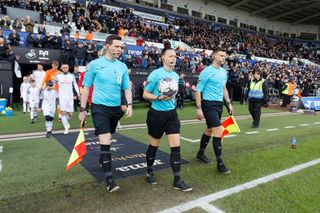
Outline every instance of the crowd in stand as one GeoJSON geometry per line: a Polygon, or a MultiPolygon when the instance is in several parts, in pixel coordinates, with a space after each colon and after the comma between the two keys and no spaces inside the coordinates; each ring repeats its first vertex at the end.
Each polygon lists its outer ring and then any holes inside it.
{"type": "MultiPolygon", "coordinates": [[[[220,27],[220,30],[215,29],[215,25],[212,23],[196,21],[192,19],[184,19],[180,18],[172,19],[164,18],[166,25],[159,25],[135,15],[129,10],[112,11],[108,10],[101,5],[97,5],[90,3],[86,7],[77,3],[72,4],[54,0],[49,3],[45,1],[25,1],[24,5],[19,5],[19,1],[3,1],[2,8],[6,5],[16,7],[20,7],[31,10],[40,11],[43,22],[56,22],[66,24],[65,30],[61,34],[69,34],[71,22],[75,24],[76,29],[81,30],[117,34],[124,36],[139,37],[143,37],[144,40],[162,43],[166,39],[180,40],[193,47],[205,49],[212,49],[218,46],[223,48],[227,48],[230,52],[235,52],[239,54],[253,55],[257,56],[288,60],[295,58],[305,58],[318,63],[320,62],[319,57],[312,47],[306,47],[301,42],[297,43],[279,38],[271,38],[267,36],[240,31],[236,33],[233,28],[220,27]]],[[[0,22],[0,27],[4,29],[9,29],[12,24],[12,29],[21,30],[22,24],[26,26],[26,23],[19,23],[20,21],[16,19],[14,23],[8,23],[8,17],[4,17],[0,22]]]]}
{"type": "MultiPolygon", "coordinates": [[[[278,38],[273,38],[262,35],[242,31],[237,32],[232,28],[220,26],[218,30],[213,23],[195,21],[191,19],[170,19],[164,17],[165,25],[159,25],[135,15],[129,9],[117,11],[106,10],[102,5],[89,4],[85,7],[77,3],[69,4],[54,0],[49,3],[45,1],[35,1],[31,0],[22,5],[17,1],[3,1],[1,8],[3,12],[5,5],[39,11],[44,23],[51,22],[63,23],[64,27],[53,35],[46,31],[45,24],[38,27],[38,36],[33,34],[35,22],[28,17],[22,20],[16,19],[12,23],[8,16],[3,16],[0,21],[0,29],[12,29],[7,42],[13,46],[19,46],[20,37],[17,31],[21,31],[23,24],[26,32],[30,32],[27,39],[29,47],[61,49],[65,58],[71,66],[76,65],[85,65],[99,56],[103,45],[93,41],[92,31],[142,38],[142,45],[144,40],[162,43],[165,39],[180,40],[194,48],[213,49],[217,47],[225,48],[229,56],[228,62],[224,65],[229,73],[229,83],[245,86],[249,80],[251,73],[258,69],[262,71],[270,86],[280,91],[285,79],[293,79],[306,95],[309,90],[320,88],[318,70],[314,67],[302,66],[301,58],[306,58],[319,64],[320,60],[313,47],[304,45],[300,42],[295,42],[278,38]],[[256,56],[286,60],[290,60],[290,65],[261,62],[253,64],[249,62],[256,56]],[[79,40],[79,33],[70,39],[71,26],[73,22],[76,29],[88,31],[85,40],[79,40]],[[244,54],[248,62],[242,62],[237,58],[237,54],[244,54]]],[[[130,68],[152,69],[161,65],[159,48],[147,46],[141,55],[131,55],[126,46],[120,59],[130,68]]],[[[199,73],[211,63],[211,56],[204,51],[196,53],[193,49],[187,53],[177,49],[177,60],[176,71],[199,73]]],[[[3,43],[0,38],[0,55],[4,56],[3,43]]],[[[10,50],[6,50],[9,56],[10,50]]]]}

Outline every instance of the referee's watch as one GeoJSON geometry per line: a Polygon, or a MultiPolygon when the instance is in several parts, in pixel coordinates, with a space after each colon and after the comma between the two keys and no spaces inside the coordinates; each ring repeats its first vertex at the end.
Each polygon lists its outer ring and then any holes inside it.
{"type": "Polygon", "coordinates": [[[132,103],[128,103],[127,106],[131,105],[132,107],[132,103]]]}
{"type": "Polygon", "coordinates": [[[231,105],[233,103],[229,102],[226,102],[227,105],[231,105]]]}
{"type": "Polygon", "coordinates": [[[83,107],[80,107],[80,112],[87,112],[87,109],[83,107]]]}

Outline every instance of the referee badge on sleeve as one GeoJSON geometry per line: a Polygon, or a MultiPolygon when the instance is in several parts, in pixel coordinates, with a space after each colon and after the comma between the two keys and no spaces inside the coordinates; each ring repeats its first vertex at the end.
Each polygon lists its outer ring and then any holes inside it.
{"type": "Polygon", "coordinates": [[[121,83],[122,79],[122,76],[118,75],[117,78],[117,82],[120,83],[121,83]]]}

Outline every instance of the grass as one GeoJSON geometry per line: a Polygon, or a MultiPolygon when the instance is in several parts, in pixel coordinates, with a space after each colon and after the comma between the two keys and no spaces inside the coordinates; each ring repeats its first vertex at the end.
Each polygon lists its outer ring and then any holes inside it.
{"type": "Polygon", "coordinates": [[[318,200],[320,172],[319,174],[320,165],[316,166],[303,170],[295,174],[288,176],[282,178],[269,183],[258,186],[253,189],[245,191],[239,193],[212,203],[215,206],[227,212],[236,212],[240,213],[255,212],[265,212],[266,210],[269,212],[290,212],[294,213],[307,212],[320,212],[320,205],[318,200]]]}
{"type": "MultiPolygon", "coordinates": [[[[246,135],[245,131],[253,131],[250,127],[251,119],[239,120],[238,123],[242,131],[237,137],[225,139],[223,143],[223,156],[226,164],[233,172],[229,175],[222,175],[217,172],[214,165],[205,165],[195,161],[194,157],[200,144],[182,141],[182,157],[190,162],[182,167],[182,176],[185,181],[194,187],[194,191],[190,193],[182,193],[172,189],[172,171],[168,169],[157,172],[158,185],[154,186],[147,185],[144,175],[126,178],[118,181],[121,189],[118,193],[108,194],[102,184],[96,183],[84,168],[80,164],[68,172],[64,171],[69,154],[60,144],[53,139],[40,139],[0,142],[0,146],[4,147],[0,158],[3,162],[3,170],[0,174],[0,212],[37,212],[41,211],[54,212],[153,212],[204,196],[255,179],[259,178],[320,157],[320,140],[319,125],[300,127],[299,124],[306,123],[312,124],[320,120],[320,116],[312,116],[298,115],[278,117],[262,118],[261,126],[258,130],[261,134],[253,135],[246,135]],[[297,150],[291,150],[291,140],[294,135],[297,139],[297,150]],[[278,128],[281,130],[274,132],[266,132],[267,128],[278,128]],[[286,129],[282,127],[291,125],[298,127],[293,129],[286,129]]],[[[228,212],[319,212],[319,207],[317,200],[320,182],[318,169],[319,165],[284,178],[232,196],[213,202],[217,207],[228,212]]],[[[197,140],[202,134],[203,124],[182,125],[181,136],[197,140]]],[[[147,144],[147,132],[145,128],[135,130],[124,130],[120,133],[147,144]]],[[[169,148],[165,136],[159,149],[169,153],[169,148]]],[[[213,150],[210,143],[205,154],[213,160],[213,150]]],[[[203,212],[202,209],[196,208],[195,212],[203,212]]]]}
{"type": "MultiPolygon", "coordinates": [[[[34,132],[41,131],[45,132],[44,118],[43,117],[42,112],[39,113],[38,120],[35,124],[30,124],[30,118],[29,114],[23,114],[22,111],[14,110],[14,117],[7,117],[0,114],[0,134],[8,134],[30,132],[34,132]]],[[[145,123],[146,119],[146,113],[148,108],[146,103],[139,103],[134,106],[134,116],[130,119],[122,119],[120,124],[130,124],[145,123]]],[[[179,117],[181,120],[190,119],[195,119],[195,109],[191,103],[187,103],[184,110],[178,110],[179,117]]],[[[236,115],[247,115],[248,113],[247,105],[241,105],[235,102],[234,106],[236,111],[236,115]]],[[[78,112],[75,112],[70,122],[71,128],[79,128],[78,112]]],[[[59,130],[63,129],[62,123],[58,122],[56,117],[53,127],[53,130],[59,130]]],[[[264,108],[262,112],[265,113],[275,112],[279,112],[279,110],[273,109],[264,108]]],[[[91,116],[88,116],[86,127],[93,127],[91,116]]],[[[226,112],[224,112],[224,116],[227,116],[226,112]]]]}

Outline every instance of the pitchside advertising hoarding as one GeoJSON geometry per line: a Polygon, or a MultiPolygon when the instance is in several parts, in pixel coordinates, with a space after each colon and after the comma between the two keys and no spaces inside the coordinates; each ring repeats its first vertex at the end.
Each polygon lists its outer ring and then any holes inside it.
{"type": "Polygon", "coordinates": [[[61,51],[59,50],[50,49],[36,48],[13,47],[15,54],[20,56],[19,60],[18,58],[18,63],[21,64],[38,64],[51,65],[52,61],[55,60],[60,60],[61,56],[61,51]]]}
{"type": "Polygon", "coordinates": [[[301,100],[303,105],[305,109],[318,110],[316,111],[320,110],[320,98],[318,97],[302,97],[301,100]]]}

